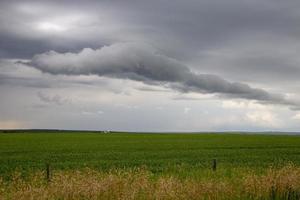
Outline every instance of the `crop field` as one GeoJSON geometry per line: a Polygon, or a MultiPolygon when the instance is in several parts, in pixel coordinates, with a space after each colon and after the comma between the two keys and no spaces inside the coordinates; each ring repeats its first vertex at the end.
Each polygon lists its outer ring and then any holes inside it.
{"type": "Polygon", "coordinates": [[[108,133],[95,132],[47,131],[31,131],[22,132],[18,131],[9,133],[5,132],[0,133],[0,194],[7,199],[177,199],[300,199],[300,137],[295,135],[223,134],[208,133],[194,134],[108,133]],[[50,165],[50,182],[45,180],[46,163],[50,165]],[[212,170],[212,162],[215,158],[217,162],[216,170],[212,170]],[[61,186],[70,184],[67,188],[61,186]]]}
{"type": "Polygon", "coordinates": [[[68,169],[84,167],[98,168],[104,170],[114,168],[123,168],[145,166],[154,172],[159,172],[166,169],[171,170],[175,166],[179,166],[196,170],[208,168],[211,166],[212,159],[217,159],[218,168],[236,168],[241,167],[262,168],[273,165],[280,166],[290,162],[296,164],[300,164],[300,136],[266,135],[220,134],[154,134],[112,133],[107,134],[94,132],[43,132],[10,133],[4,133],[0,134],[0,174],[4,174],[12,170],[18,169],[24,171],[28,170],[43,169],[46,163],[50,163],[53,169],[68,169]]]}

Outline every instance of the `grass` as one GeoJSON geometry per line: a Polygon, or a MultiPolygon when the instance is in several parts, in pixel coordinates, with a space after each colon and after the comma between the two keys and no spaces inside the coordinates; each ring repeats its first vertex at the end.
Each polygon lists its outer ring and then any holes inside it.
{"type": "Polygon", "coordinates": [[[116,133],[104,134],[99,132],[61,131],[0,131],[0,199],[89,199],[230,199],[288,199],[293,200],[300,199],[300,136],[273,135],[217,134],[212,133],[200,134],[156,134],[116,133]],[[46,163],[50,163],[51,173],[51,182],[46,181],[45,169],[46,163]],[[217,159],[217,172],[211,169],[213,159],[217,159]]]}
{"type": "Polygon", "coordinates": [[[263,169],[269,166],[282,166],[289,162],[300,165],[300,136],[270,135],[213,134],[141,134],[115,133],[105,134],[93,132],[71,132],[55,131],[43,133],[35,130],[35,132],[18,133],[0,133],[0,175],[4,176],[17,169],[24,172],[45,169],[45,163],[51,163],[52,169],[75,169],[87,167],[104,170],[109,170],[113,168],[129,168],[142,166],[146,166],[152,173],[167,173],[185,176],[189,175],[193,176],[210,168],[212,159],[216,158],[218,162],[218,169],[222,170],[226,169],[224,173],[230,176],[230,170],[233,168],[254,168],[258,170],[263,169]]]}
{"type": "Polygon", "coordinates": [[[22,178],[18,172],[14,174],[11,181],[7,182],[0,180],[0,199],[12,199],[25,200],[29,199],[52,200],[70,200],[85,199],[89,200],[104,199],[169,199],[198,200],[196,199],[219,200],[248,200],[262,200],[266,199],[275,200],[296,200],[300,199],[300,168],[292,165],[288,165],[279,169],[270,168],[260,175],[255,174],[253,171],[234,171],[235,176],[229,178],[227,177],[221,180],[213,176],[205,180],[199,180],[192,177],[184,178],[180,178],[172,176],[156,176],[147,169],[135,168],[128,170],[112,170],[108,172],[97,171],[90,169],[55,171],[51,178],[50,182],[46,181],[43,172],[37,171],[26,178],[22,178]]]}

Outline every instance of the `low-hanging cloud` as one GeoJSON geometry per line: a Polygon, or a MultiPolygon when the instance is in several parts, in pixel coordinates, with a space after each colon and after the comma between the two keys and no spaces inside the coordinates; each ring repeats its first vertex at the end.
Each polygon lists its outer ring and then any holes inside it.
{"type": "Polygon", "coordinates": [[[236,82],[230,82],[216,75],[204,74],[198,74],[192,71],[186,66],[178,61],[163,54],[158,51],[151,46],[145,44],[133,43],[118,43],[109,46],[105,46],[99,49],[95,49],[86,48],[77,53],[58,53],[54,51],[50,51],[42,54],[35,55],[28,64],[44,72],[56,75],[62,74],[65,75],[94,75],[133,80],[142,82],[146,84],[159,84],[165,87],[168,87],[181,92],[190,92],[209,93],[230,98],[240,98],[244,99],[255,100],[261,103],[278,104],[287,105],[293,108],[298,107],[297,103],[288,99],[283,95],[271,93],[265,90],[251,87],[247,84],[236,82]]]}

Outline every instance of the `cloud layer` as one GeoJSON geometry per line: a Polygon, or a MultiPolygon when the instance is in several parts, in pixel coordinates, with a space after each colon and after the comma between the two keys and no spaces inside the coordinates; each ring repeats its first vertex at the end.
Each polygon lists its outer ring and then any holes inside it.
{"type": "Polygon", "coordinates": [[[300,45],[300,1],[290,0],[281,1],[267,0],[183,0],[115,0],[111,1],[87,0],[0,0],[0,92],[1,96],[0,101],[0,127],[57,128],[76,129],[108,129],[140,131],[225,130],[300,130],[299,118],[300,86],[300,61],[299,57],[300,45]],[[222,106],[226,102],[232,106],[222,106]],[[103,114],[94,114],[101,110],[103,114]]]}
{"type": "Polygon", "coordinates": [[[105,46],[99,49],[93,50],[88,47],[77,53],[58,53],[54,51],[50,51],[42,54],[35,55],[28,64],[42,71],[56,75],[60,74],[67,75],[94,75],[135,80],[136,81],[141,81],[147,84],[159,84],[183,92],[189,92],[210,93],[222,95],[228,97],[255,100],[264,103],[279,104],[283,104],[295,107],[297,104],[287,99],[282,95],[270,93],[262,89],[253,88],[246,84],[235,82],[230,82],[215,75],[205,74],[198,74],[191,71],[188,67],[174,59],[166,56],[159,52],[149,45],[134,43],[119,43],[108,46],[105,46]]]}

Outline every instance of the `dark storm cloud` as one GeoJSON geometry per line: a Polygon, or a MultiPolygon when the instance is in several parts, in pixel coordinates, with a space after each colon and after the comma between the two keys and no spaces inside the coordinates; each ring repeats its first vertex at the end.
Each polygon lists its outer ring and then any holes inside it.
{"type": "Polygon", "coordinates": [[[225,45],[228,41],[246,33],[255,34],[263,33],[280,35],[284,37],[290,37],[299,38],[299,19],[298,10],[300,2],[289,0],[284,2],[267,0],[260,1],[220,0],[210,0],[196,1],[192,0],[182,1],[177,0],[171,1],[158,1],[120,0],[118,1],[1,1],[0,5],[1,13],[0,24],[2,28],[0,32],[1,57],[29,57],[47,50],[64,51],[75,51],[85,47],[93,48],[112,43],[137,40],[150,43],[161,49],[165,50],[167,55],[181,59],[187,59],[193,57],[197,51],[217,46],[225,45]],[[64,32],[56,33],[46,33],[35,28],[36,24],[43,22],[51,22],[56,18],[56,23],[73,26],[64,32]],[[88,17],[86,19],[72,22],[76,15],[88,17]]]}
{"type": "MultiPolygon", "coordinates": [[[[55,50],[59,52],[64,51],[76,51],[84,47],[88,46],[92,48],[101,46],[109,41],[101,32],[98,28],[99,24],[97,25],[98,16],[88,11],[88,6],[83,10],[84,6],[71,6],[69,3],[73,4],[75,2],[47,1],[0,1],[0,8],[0,58],[30,58],[35,54],[44,52],[50,49],[55,50]],[[95,41],[93,33],[104,39],[95,41]]],[[[97,12],[101,12],[100,8],[97,12]]],[[[103,29],[103,22],[101,26],[103,29]]]]}
{"type": "Polygon", "coordinates": [[[44,74],[38,70],[27,66],[23,64],[26,60],[21,60],[17,61],[8,59],[0,59],[0,86],[4,86],[24,88],[25,87],[34,89],[43,88],[51,88],[55,89],[62,88],[68,89],[67,88],[84,86],[88,87],[89,86],[94,86],[107,88],[111,89],[109,85],[107,80],[103,80],[96,76],[78,76],[74,77],[70,76],[56,76],[44,74]]]}
{"type": "Polygon", "coordinates": [[[56,42],[54,43],[50,41],[43,39],[27,38],[23,38],[15,37],[9,34],[2,34],[2,36],[0,31],[0,58],[20,58],[24,59],[29,58],[38,53],[42,53],[49,50],[49,49],[54,50],[58,52],[64,52],[68,51],[75,52],[87,46],[95,48],[103,45],[100,42],[96,44],[93,42],[85,42],[79,41],[74,43],[74,41],[68,38],[64,39],[57,38],[56,42]]]}
{"type": "MultiPolygon", "coordinates": [[[[200,73],[216,74],[224,78],[241,81],[266,83],[275,82],[281,84],[280,76],[284,76],[286,80],[296,80],[300,73],[297,62],[290,63],[289,61],[295,59],[297,55],[287,55],[281,52],[287,51],[292,43],[298,43],[300,32],[300,17],[298,13],[300,2],[291,0],[284,1],[258,0],[249,1],[229,0],[210,0],[196,1],[192,0],[182,1],[178,0],[170,1],[163,1],[118,0],[114,1],[0,1],[0,8],[1,13],[0,22],[0,58],[30,58],[34,55],[51,50],[58,52],[77,52],[86,47],[94,49],[119,42],[135,41],[148,43],[163,51],[164,55],[175,58],[184,63],[188,63],[192,60],[198,60],[192,67],[200,73]],[[226,57],[215,54],[210,57],[213,61],[219,61],[218,66],[211,62],[203,63],[207,58],[205,52],[209,50],[218,52],[220,48],[232,50],[240,56],[228,61],[226,57]],[[245,43],[251,43],[254,47],[262,44],[265,46],[254,49],[262,51],[262,55],[255,58],[239,54],[240,50],[245,47],[245,43]],[[286,38],[290,40],[288,45],[281,45],[286,38]],[[264,52],[275,51],[272,55],[265,56],[264,52]],[[271,37],[276,38],[267,43],[264,41],[271,37]],[[264,35],[267,39],[257,39],[264,35]],[[233,50],[231,44],[235,45],[233,50]]],[[[294,50],[299,51],[300,48],[294,50]]]]}
{"type": "Polygon", "coordinates": [[[119,43],[110,46],[106,46],[100,49],[95,50],[87,48],[78,53],[58,53],[54,51],[50,51],[43,54],[36,55],[27,64],[45,72],[56,75],[62,74],[65,75],[94,75],[128,79],[144,82],[146,84],[159,84],[183,92],[188,92],[211,93],[232,98],[238,98],[256,100],[263,103],[280,104],[288,105],[294,107],[298,105],[287,99],[282,95],[276,94],[272,94],[262,89],[253,88],[246,84],[235,82],[230,82],[215,75],[203,74],[198,74],[193,72],[186,66],[174,59],[166,56],[162,54],[148,45],[133,43],[119,43]]]}
{"type": "Polygon", "coordinates": [[[281,130],[299,130],[299,112],[299,95],[300,60],[298,55],[300,50],[300,1],[294,0],[155,0],[16,0],[0,0],[0,93],[3,94],[0,99],[0,129],[2,120],[30,121],[32,128],[42,127],[53,128],[89,129],[148,130],[218,130],[237,129],[250,130],[273,129],[279,126],[281,130]],[[104,111],[105,115],[89,114],[99,110],[104,111]],[[226,107],[226,102],[234,104],[226,107]],[[65,101],[70,98],[70,105],[65,101]],[[273,105],[257,105],[257,103],[273,105]],[[243,99],[254,100],[249,102],[243,99]]]}

